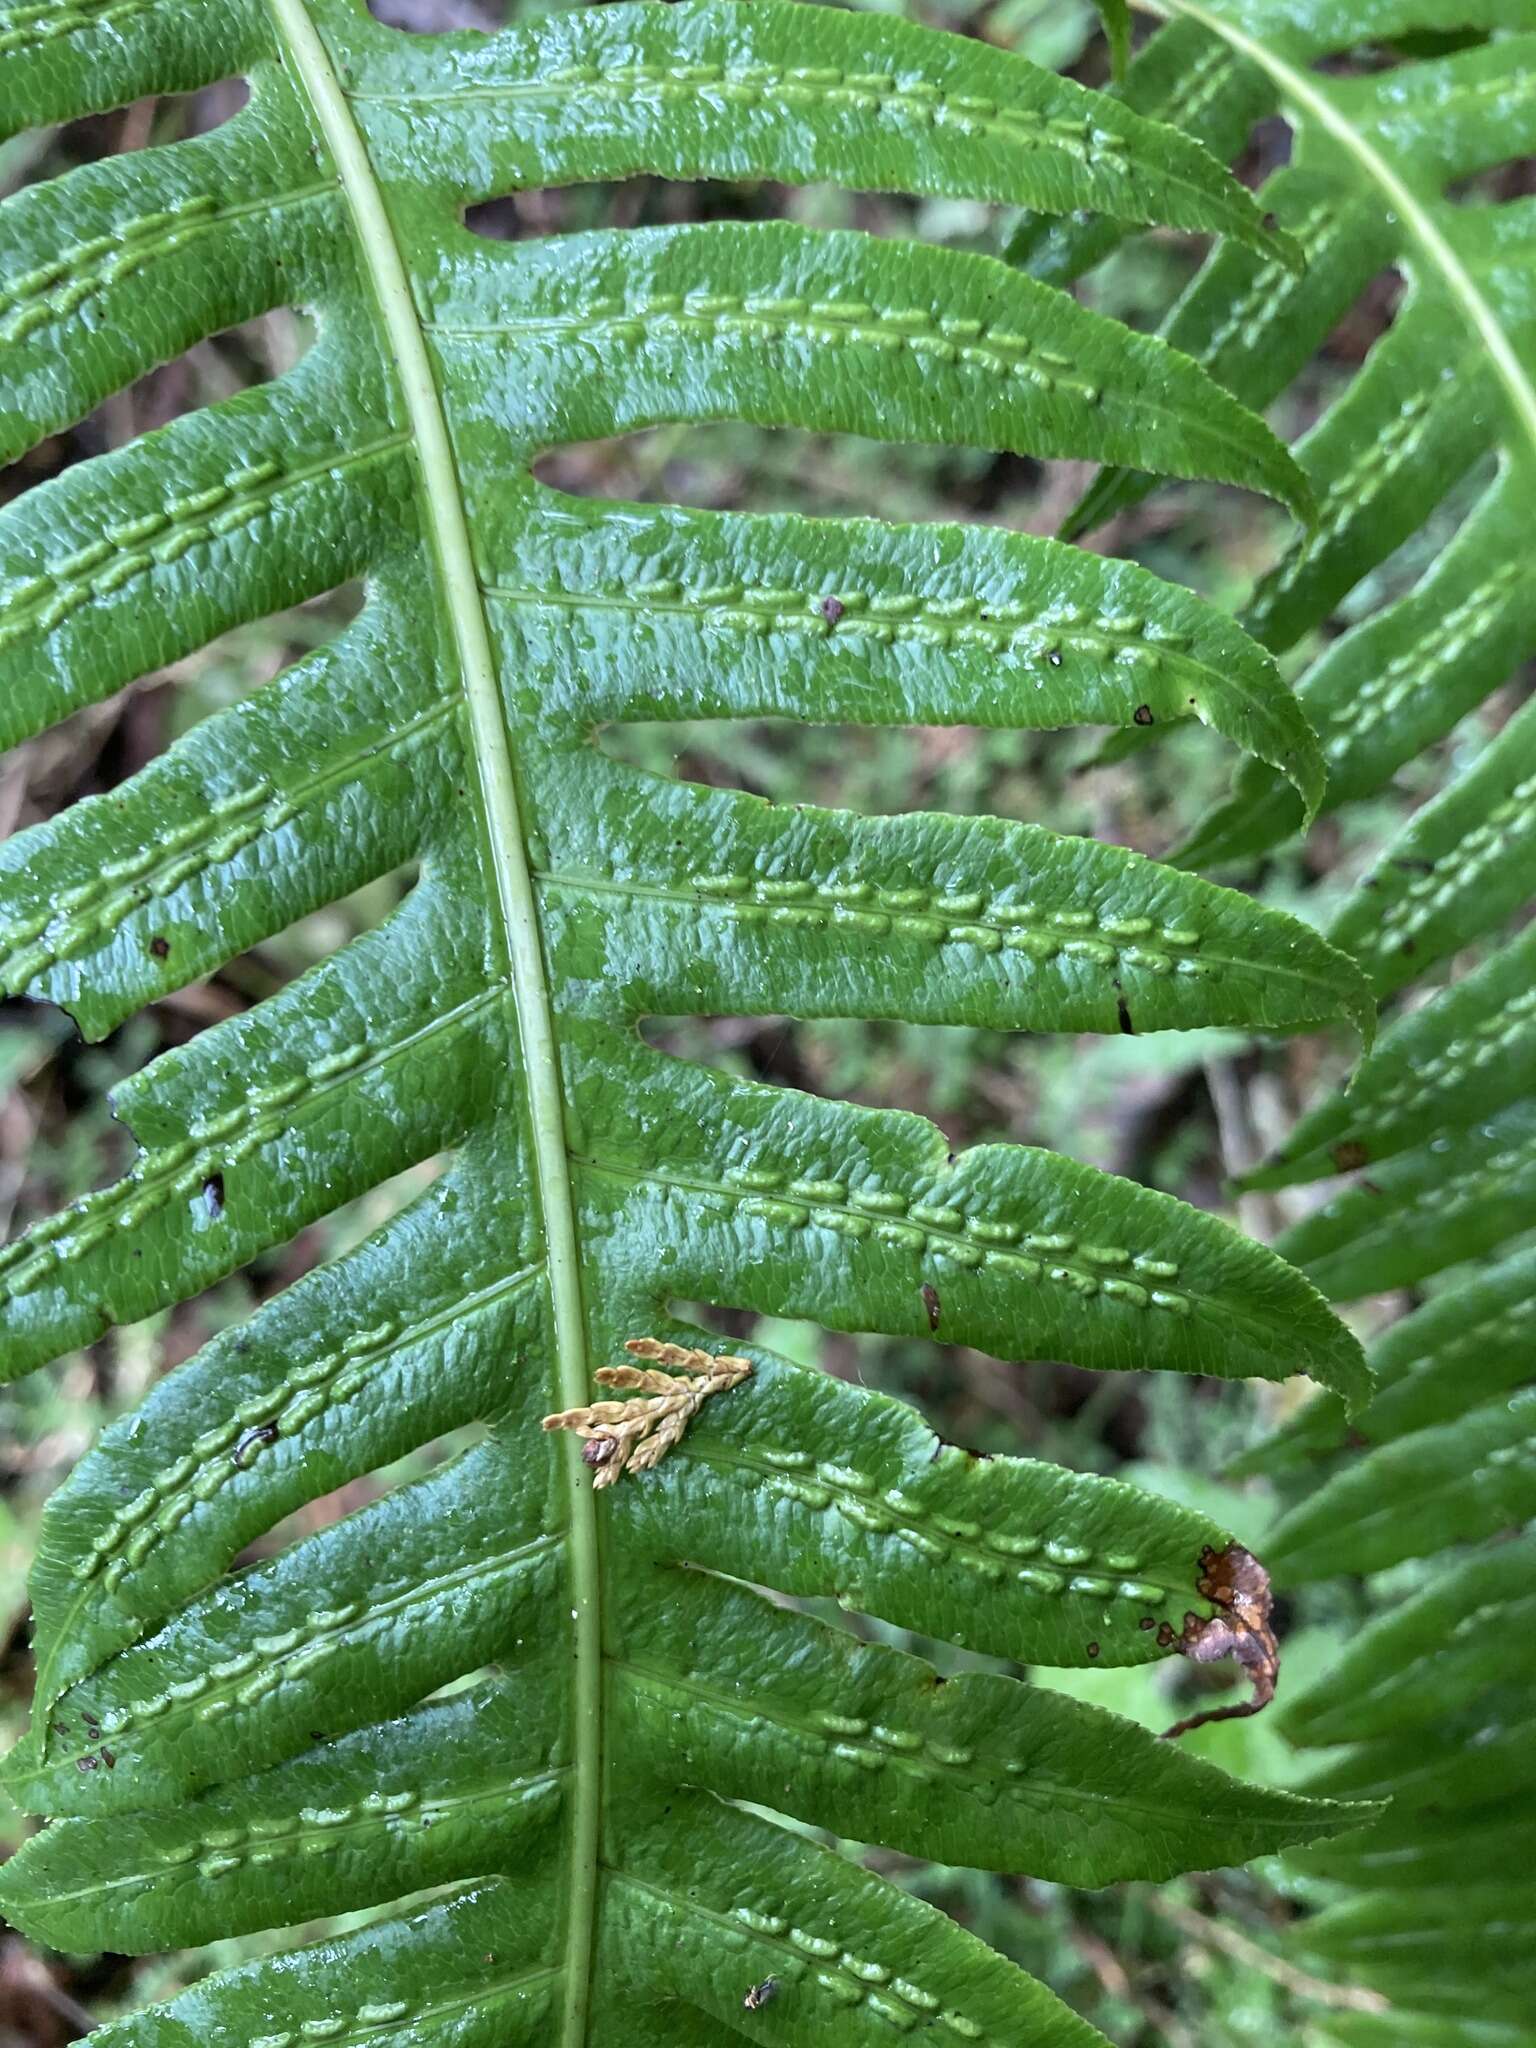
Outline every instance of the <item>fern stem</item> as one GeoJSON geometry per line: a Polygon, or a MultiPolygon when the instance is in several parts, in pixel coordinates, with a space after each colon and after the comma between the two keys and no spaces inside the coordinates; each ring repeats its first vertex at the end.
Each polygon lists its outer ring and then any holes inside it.
{"type": "MultiPolygon", "coordinates": [[[[551,1295],[560,1404],[574,1407],[589,1398],[589,1376],[575,1219],[550,992],[510,740],[452,445],[426,341],[377,177],[328,51],[304,0],[268,0],[286,65],[304,91],[334,161],[398,375],[420,465],[426,521],[459,660],[518,1022],[551,1295]]],[[[594,1503],[573,1438],[567,1445],[568,1539],[573,1636],[572,1845],[567,1911],[562,2041],[570,2048],[586,2041],[599,1851],[601,1747],[601,1631],[598,1532],[594,1503]]]]}

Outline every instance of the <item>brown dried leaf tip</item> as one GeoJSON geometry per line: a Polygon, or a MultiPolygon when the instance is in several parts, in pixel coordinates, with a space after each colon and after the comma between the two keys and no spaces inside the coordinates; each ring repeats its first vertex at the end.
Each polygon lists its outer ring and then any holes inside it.
{"type": "Polygon", "coordinates": [[[1177,1646],[1180,1653],[1201,1664],[1232,1656],[1247,1673],[1253,1686],[1251,1699],[1206,1710],[1180,1721],[1165,1731],[1165,1739],[1173,1739],[1208,1723],[1251,1716],[1263,1710],[1274,1698],[1279,1672],[1279,1647],[1271,1622],[1272,1596],[1269,1576],[1257,1559],[1245,1548],[1235,1545],[1221,1552],[1208,1548],[1201,1553],[1198,1591],[1217,1606],[1219,1612],[1205,1619],[1188,1613],[1177,1646]]]}
{"type": "Polygon", "coordinates": [[[623,1401],[601,1401],[544,1417],[544,1430],[571,1429],[584,1439],[582,1462],[595,1470],[594,1489],[611,1487],[628,1468],[637,1471],[655,1468],[681,1439],[701,1407],[712,1395],[730,1390],[753,1373],[750,1361],[739,1356],[713,1354],[650,1338],[629,1339],[624,1348],[633,1356],[669,1370],[651,1370],[629,1365],[599,1368],[593,1377],[604,1387],[635,1391],[637,1397],[623,1401]]]}

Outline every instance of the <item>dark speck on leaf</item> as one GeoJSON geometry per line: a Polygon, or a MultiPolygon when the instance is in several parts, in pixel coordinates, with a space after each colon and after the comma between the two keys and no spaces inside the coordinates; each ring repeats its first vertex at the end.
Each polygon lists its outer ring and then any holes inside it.
{"type": "Polygon", "coordinates": [[[103,1762],[109,1770],[115,1769],[116,1758],[114,1753],[109,1749],[103,1748],[100,1753],[103,1762]]]}
{"type": "Polygon", "coordinates": [[[1086,1645],[1087,1655],[1092,1659],[1096,1659],[1100,1654],[1101,1647],[1098,1641],[1091,1641],[1086,1645]]]}
{"type": "Polygon", "coordinates": [[[1137,726],[1149,727],[1155,723],[1154,716],[1150,705],[1144,703],[1137,706],[1133,713],[1133,721],[1137,726]]]}
{"type": "Polygon", "coordinates": [[[163,960],[170,954],[170,942],[162,935],[155,935],[150,942],[150,951],[155,958],[163,960]]]}
{"type": "Polygon", "coordinates": [[[240,1436],[231,1454],[232,1463],[239,1469],[245,1469],[249,1462],[251,1452],[257,1448],[276,1442],[279,1435],[279,1428],[276,1420],[268,1420],[248,1429],[240,1436]]]}
{"type": "Polygon", "coordinates": [[[1141,1618],[1138,1626],[1144,1631],[1149,1631],[1157,1626],[1157,1621],[1155,1616],[1148,1615],[1141,1618]]]}
{"type": "Polygon", "coordinates": [[[222,1173],[215,1172],[204,1179],[202,1186],[202,1194],[206,1210],[210,1218],[216,1220],[222,1216],[225,1204],[225,1182],[222,1173]]]}
{"type": "Polygon", "coordinates": [[[1135,1028],[1126,998],[1123,993],[1118,993],[1116,999],[1119,1030],[1126,1035],[1135,1035],[1135,1028]]]}
{"type": "Polygon", "coordinates": [[[1059,647],[1054,647],[1047,651],[1046,659],[1052,667],[1061,667],[1063,658],[1059,647]]]}
{"type": "Polygon", "coordinates": [[[1331,1158],[1340,1172],[1355,1171],[1367,1163],[1369,1155],[1366,1145],[1359,1140],[1346,1140],[1332,1147],[1331,1158]]]}
{"type": "Polygon", "coordinates": [[[845,613],[845,606],[836,596],[826,595],[820,602],[820,612],[828,623],[835,626],[845,613]]]}
{"type": "Polygon", "coordinates": [[[923,1283],[921,1294],[927,1316],[930,1331],[938,1331],[941,1313],[940,1298],[936,1289],[929,1283],[923,1283]]]}
{"type": "Polygon", "coordinates": [[[76,1768],[83,1772],[92,1772],[98,1770],[100,1761],[94,1753],[89,1753],[76,1759],[76,1768]]]}

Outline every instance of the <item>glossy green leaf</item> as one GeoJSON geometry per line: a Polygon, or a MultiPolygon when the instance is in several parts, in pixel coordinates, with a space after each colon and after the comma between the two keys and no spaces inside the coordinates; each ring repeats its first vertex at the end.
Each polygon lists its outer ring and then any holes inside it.
{"type": "MultiPolygon", "coordinates": [[[[1232,1861],[1313,1836],[1329,1814],[1314,1801],[1240,1785],[1131,1724],[1053,1692],[983,1675],[961,1676],[939,1688],[928,1664],[853,1638],[692,1570],[638,1572],[625,1590],[607,1676],[607,1707],[631,1802],[640,1807],[682,1778],[749,1802],[789,1809],[858,1839],[880,1838],[908,1852],[1091,1885],[1114,1876],[1163,1877],[1207,1861],[1232,1861]]],[[[13,1909],[56,1947],[80,1946],[116,1894],[114,1936],[131,1949],[162,1948],[346,1909],[437,1884],[551,1861],[559,1840],[546,1840],[569,1771],[558,1709],[562,1687],[549,1659],[536,1656],[514,1673],[172,1807],[55,1824],[26,1852],[8,1881],[13,1909]]],[[[122,1753],[103,1788],[123,1795],[122,1753]]],[[[1359,1812],[1340,1807],[1335,1826],[1359,1812]]]]}
{"type": "Polygon", "coordinates": [[[1455,1417],[1485,1399],[1521,1385],[1533,1377],[1532,1324],[1536,1319],[1536,1250],[1518,1251],[1435,1295],[1428,1303],[1390,1325],[1371,1345],[1368,1356],[1378,1389],[1367,1407],[1350,1420],[1338,1398],[1322,1393],[1306,1403],[1293,1421],[1240,1463],[1240,1470],[1275,1470],[1342,1445],[1348,1431],[1369,1443],[1383,1443],[1455,1417]]]}
{"type": "MultiPolygon", "coordinates": [[[[1524,542],[1533,464],[1512,464],[1484,494],[1455,535],[1408,593],[1338,637],[1303,676],[1297,694],[1325,737],[1329,780],[1325,809],[1378,794],[1421,751],[1446,735],[1508,678],[1536,642],[1536,580],[1524,542]]],[[[1243,859],[1261,853],[1305,822],[1290,790],[1271,776],[1240,771],[1232,797],[1212,811],[1179,853],[1188,865],[1243,859]]]]}
{"type": "MultiPolygon", "coordinates": [[[[1172,21],[1143,44],[1111,91],[1137,113],[1175,127],[1198,140],[1224,162],[1238,153],[1254,121],[1274,109],[1274,92],[1261,72],[1237,59],[1220,39],[1193,22],[1172,21]]],[[[1109,255],[1123,241],[1127,228],[1106,216],[1057,218],[1030,211],[1016,226],[1007,242],[1007,258],[1049,282],[1069,283],[1109,255]]]]}
{"type": "Polygon", "coordinates": [[[1302,1118],[1271,1164],[1245,1177],[1247,1187],[1270,1188],[1374,1165],[1444,1133],[1462,1130],[1526,1097],[1536,1085],[1536,927],[1532,928],[1419,1008],[1402,1015],[1343,1088],[1302,1118]]]}
{"type": "Polygon", "coordinates": [[[631,177],[832,182],[1221,231],[1284,261],[1257,205],[1196,141],[977,42],[843,10],[718,0],[570,11],[487,38],[400,36],[351,0],[0,14],[0,119],[47,122],[244,73],[251,103],[212,136],[80,169],[0,207],[0,317],[10,349],[0,449],[17,454],[205,336],[282,303],[318,308],[318,340],[295,370],[17,496],[0,519],[1,740],[15,744],[242,623],[361,577],[367,601],[347,632],[112,791],[13,841],[0,859],[4,989],[64,1004],[91,1037],[357,887],[409,864],[418,878],[385,924],[123,1083],[113,1106],[142,1149],[127,1175],[0,1251],[0,1363],[7,1378],[192,1295],[408,1167],[444,1168],[393,1222],[217,1339],[108,1433],[52,1502],[36,1571],[36,1715],[5,1776],[21,1805],[57,1818],[0,1884],[17,1925],[78,1948],[181,1944],[436,1893],[424,1908],[210,1980],[101,2036],[140,2047],[345,2040],[690,2048],[759,2030],[744,1993],[772,1974],[775,2039],[887,2043],[893,2034],[1086,2048],[1093,2031],[998,1953],[800,1829],[1086,1886],[1207,1866],[1359,1826],[1359,1808],[1245,1787],[1106,1714],[1006,1676],[954,1678],[748,1591],[813,1598],[1012,1663],[1134,1665],[1179,1652],[1216,1615],[1227,1532],[1201,1514],[1104,1479],[941,1447],[909,1408],[757,1350],[658,1467],[606,1488],[541,1418],[585,1403],[632,1338],[695,1346],[686,1301],[1119,1367],[1317,1380],[1358,1406],[1370,1389],[1358,1344],[1306,1280],[1265,1247],[1159,1193],[1023,1146],[960,1153],[922,1121],[742,1082],[652,1049],[646,1018],[783,1012],[1066,1031],[1372,1024],[1360,970],[1301,922],[1127,852],[1008,820],[818,812],[642,774],[596,744],[605,724],[697,718],[1140,728],[1195,713],[1319,804],[1322,760],[1275,663],[1231,622],[1138,569],[1021,535],[706,514],[572,499],[535,481],[542,452],[662,422],[725,420],[1118,463],[1246,485],[1307,509],[1302,472],[1261,421],[1187,357],[988,257],[775,221],[489,242],[464,227],[467,203],[523,188],[631,177]],[[303,1505],[473,1424],[462,1454],[244,1571],[239,1554],[303,1505]]]}
{"type": "Polygon", "coordinates": [[[1423,1727],[1417,1727],[1356,1743],[1310,1780],[1311,1788],[1333,1796],[1390,1799],[1392,1814],[1457,1811],[1510,1797],[1512,1785],[1525,1786],[1531,1734],[1529,1689],[1517,1686],[1489,1688],[1478,1701],[1423,1727]]]}
{"type": "Polygon", "coordinates": [[[1536,1845],[1536,1801],[1528,1790],[1481,1804],[1452,1803],[1443,1811],[1392,1807],[1365,1828],[1287,1855],[1287,1865],[1305,1875],[1363,1890],[1386,1888],[1401,1892],[1413,1889],[1432,1893],[1464,1883],[1469,1872],[1525,1868],[1536,1845]]]}
{"type": "Polygon", "coordinates": [[[1536,1223],[1536,1105],[1526,1098],[1472,1129],[1442,1136],[1391,1160],[1293,1227],[1281,1241],[1286,1256],[1302,1267],[1330,1300],[1347,1300],[1408,1285],[1467,1259],[1478,1257],[1536,1223]]]}
{"type": "MultiPolygon", "coordinates": [[[[1390,261],[1407,285],[1388,330],[1295,451],[1317,487],[1321,517],[1260,582],[1244,621],[1274,650],[1322,632],[1296,693],[1318,726],[1329,771],[1325,811],[1381,797],[1401,771],[1440,748],[1439,791],[1406,825],[1336,916],[1329,935],[1358,958],[1384,999],[1527,913],[1536,874],[1526,839],[1532,723],[1523,709],[1482,750],[1447,742],[1536,651],[1536,601],[1528,527],[1536,467],[1536,332],[1529,286],[1536,214],[1528,197],[1506,203],[1536,142],[1530,8],[1520,0],[1394,0],[1297,8],[1278,0],[1169,0],[1266,77],[1297,131],[1290,164],[1261,195],[1316,261],[1299,287],[1264,260],[1218,250],[1162,330],[1254,406],[1278,396],[1359,290],[1390,261]],[[1348,600],[1348,630],[1330,632],[1330,613],[1348,600]]],[[[1327,1395],[1242,1463],[1248,1471],[1327,1460],[1275,1534],[1287,1576],[1357,1575],[1419,1559],[1410,1596],[1393,1606],[1400,1579],[1366,1593],[1377,1615],[1291,1713],[1295,1739],[1350,1745],[1314,1787],[1394,1799],[1388,1816],[1295,1862],[1341,1900],[1296,1928],[1291,1951],[1302,1966],[1391,1999],[1389,2012],[1332,2015],[1324,2032],[1344,2042],[1526,2048],[1532,2005],[1523,1877],[1531,1867],[1536,1670],[1529,1655],[1531,1474],[1530,1252],[1517,1250],[1417,1305],[1371,1346],[1381,1391],[1352,1427],[1327,1395]]],[[[1417,1289],[1443,1269],[1498,1253],[1536,1224],[1529,1152],[1532,1072],[1524,1018],[1533,958],[1527,934],[1397,1020],[1350,1087],[1312,1110],[1253,1184],[1271,1186],[1347,1170],[1355,1184],[1280,1240],[1334,1299],[1417,1289]]],[[[1247,860],[1276,846],[1306,822],[1292,790],[1254,761],[1176,856],[1188,864],[1247,860]]],[[[1077,515],[1098,520],[1142,493],[1134,475],[1103,475],[1077,515]]]]}
{"type": "MultiPolygon", "coordinates": [[[[1181,72],[1210,78],[1201,115],[1220,154],[1234,155],[1249,124],[1278,100],[1298,131],[1292,162],[1263,188],[1262,201],[1309,258],[1298,280],[1261,255],[1220,248],[1168,317],[1163,334],[1256,408],[1279,396],[1372,276],[1394,260],[1409,281],[1407,300],[1355,379],[1296,449],[1318,492],[1320,519],[1261,583],[1246,621],[1270,647],[1290,646],[1426,523],[1478,457],[1497,450],[1502,474],[1483,493],[1456,543],[1431,562],[1415,587],[1324,649],[1297,689],[1319,726],[1330,767],[1329,806],[1382,789],[1399,766],[1488,696],[1536,646],[1536,599],[1523,526],[1536,450],[1536,342],[1527,290],[1536,212],[1528,199],[1498,204],[1456,189],[1474,175],[1536,148],[1536,114],[1523,84],[1533,58],[1525,0],[1461,0],[1449,18],[1424,2],[1296,8],[1286,0],[1168,0],[1172,25],[1142,50],[1129,78],[1131,102],[1151,113],[1173,105],[1181,72]],[[1369,44],[1400,45],[1422,21],[1493,34],[1370,68],[1321,62],[1369,44]]],[[[1235,791],[1180,850],[1192,865],[1244,858],[1271,847],[1303,822],[1296,804],[1272,775],[1245,766],[1235,791]]],[[[1066,275],[1108,249],[1123,229],[1032,230],[1040,275],[1066,275]],[[1078,261],[1061,260],[1074,235],[1078,261]]],[[[1146,479],[1112,470],[1097,480],[1068,526],[1081,531],[1144,494],[1146,479]]],[[[1135,733],[1110,746],[1118,753],[1148,737],[1135,733]]]]}
{"type": "MultiPolygon", "coordinates": [[[[761,7],[743,0],[684,0],[666,10],[631,4],[555,15],[456,51],[452,78],[425,74],[416,52],[386,37],[350,37],[347,88],[383,174],[425,176],[471,200],[515,188],[624,177],[638,164],[672,179],[771,177],[791,182],[833,181],[855,188],[974,196],[1058,214],[1084,208],[1129,223],[1154,221],[1239,235],[1260,251],[1278,251],[1252,196],[1212,155],[1183,132],[974,38],[934,36],[900,19],[761,7]]],[[[1130,27],[1127,0],[1107,0],[1103,10],[1119,47],[1130,27]]]]}
{"type": "Polygon", "coordinates": [[[1378,1618],[1354,1640],[1324,1680],[1287,1702],[1283,1720],[1290,1739],[1309,1745],[1363,1739],[1433,1720],[1470,1702],[1500,1680],[1536,1676],[1536,1534],[1532,1532],[1473,1556],[1433,1579],[1423,1590],[1378,1618]]]}
{"type": "Polygon", "coordinates": [[[1360,959],[1381,994],[1387,995],[1470,942],[1501,925],[1529,901],[1532,869],[1532,797],[1536,795],[1536,705],[1519,711],[1470,769],[1412,817],[1394,842],[1384,863],[1336,917],[1330,936],[1360,959]]]}
{"type": "Polygon", "coordinates": [[[1510,1397],[1484,1403],[1456,1421],[1431,1428],[1373,1450],[1342,1469],[1278,1524],[1268,1545],[1277,1569],[1293,1580],[1381,1570],[1406,1559],[1430,1555],[1447,1546],[1516,1528],[1536,1513],[1536,1389],[1528,1388],[1510,1397]]]}
{"type": "Polygon", "coordinates": [[[1455,2005],[1445,1987],[1458,1971],[1475,1965],[1480,1991],[1479,2016],[1524,2023],[1536,1985],[1536,1886],[1528,1880],[1488,1877],[1443,1896],[1385,1890],[1330,1908],[1307,1924],[1306,1950],[1347,1971],[1364,1970],[1390,1994],[1410,2005],[1455,2005]]]}

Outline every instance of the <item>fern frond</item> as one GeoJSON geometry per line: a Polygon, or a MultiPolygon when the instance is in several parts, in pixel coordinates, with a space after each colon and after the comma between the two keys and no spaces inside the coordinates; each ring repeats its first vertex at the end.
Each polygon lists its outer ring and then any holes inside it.
{"type": "Polygon", "coordinates": [[[1419,1308],[1390,1325],[1372,1345],[1369,1356],[1379,1391],[1366,1409],[1347,1423],[1343,1403],[1328,1395],[1308,1402],[1291,1423],[1243,1461],[1243,1469],[1276,1469],[1312,1453],[1339,1448],[1350,1428],[1368,1443],[1383,1443],[1458,1416],[1465,1408],[1521,1385],[1529,1375],[1530,1327],[1536,1316],[1536,1252],[1523,1250],[1475,1271],[1470,1279],[1446,1287],[1419,1308]]]}
{"type": "MultiPolygon", "coordinates": [[[[1294,1740],[1338,1749],[1311,1789],[1391,1799],[1387,1817],[1292,1859],[1324,1910],[1299,1925],[1294,1947],[1310,1967],[1388,1995],[1390,2014],[1330,2016],[1325,2031],[1345,2042],[1528,2044],[1536,1991],[1522,1877],[1536,1848],[1530,1529],[1535,1507],[1528,1233],[1536,1220],[1530,1056],[1526,1028],[1532,935],[1506,936],[1536,895],[1529,831],[1532,713],[1527,704],[1406,824],[1330,926],[1385,1000],[1472,944],[1492,941],[1474,968],[1394,1023],[1352,1087],[1325,1098],[1249,1184],[1278,1187],[1336,1172],[1359,1176],[1279,1241],[1333,1300],[1425,1289],[1370,1348],[1380,1392],[1350,1425],[1331,1397],[1307,1406],[1242,1468],[1285,1471],[1295,1503],[1274,1532],[1271,1561],[1296,1580],[1416,1568],[1367,1590],[1376,1617],[1288,1715],[1294,1740]]],[[[1257,102],[1281,103],[1298,133],[1292,163],[1260,195],[1311,258],[1304,279],[1225,249],[1215,253],[1163,329],[1249,405],[1269,402],[1376,271],[1393,263],[1408,284],[1402,307],[1357,376],[1296,450],[1318,493],[1321,518],[1259,585],[1245,621],[1275,651],[1297,644],[1351,591],[1361,618],[1323,648],[1297,687],[1324,740],[1330,809],[1380,794],[1400,768],[1448,735],[1536,651],[1536,594],[1528,532],[1536,465],[1536,337],[1529,292],[1536,214],[1528,197],[1501,203],[1466,183],[1536,150],[1531,9],[1515,0],[1387,0],[1298,11],[1272,0],[1167,0],[1178,21],[1140,60],[1150,87],[1153,50],[1201,36],[1222,85],[1208,122],[1224,143],[1257,102]],[[1369,608],[1363,579],[1454,511],[1460,489],[1471,509],[1406,593],[1369,608]],[[1330,61],[1376,43],[1369,66],[1330,61]]],[[[1303,822],[1300,808],[1266,768],[1242,765],[1234,792],[1180,851],[1183,861],[1240,860],[1273,847],[1303,822]]],[[[1141,494],[1136,478],[1106,472],[1078,512],[1084,524],[1141,494]]],[[[1062,269],[1073,230],[1028,242],[1062,269]]],[[[1131,68],[1127,97],[1145,112],[1158,102],[1131,68]]]]}
{"type": "MultiPolygon", "coordinates": [[[[1296,449],[1318,495],[1320,519],[1259,585],[1245,622],[1268,647],[1289,648],[1420,527],[1481,458],[1499,464],[1455,541],[1407,594],[1331,643],[1296,686],[1324,742],[1331,807],[1379,792],[1405,763],[1478,705],[1536,646],[1536,590],[1523,528],[1536,462],[1536,362],[1525,283],[1536,244],[1536,207],[1522,198],[1503,204],[1451,194],[1458,182],[1536,148],[1527,81],[1536,53],[1523,0],[1472,0],[1456,9],[1457,25],[1493,33],[1462,50],[1343,77],[1319,71],[1319,60],[1409,31],[1427,10],[1390,1],[1298,12],[1284,0],[1249,6],[1168,3],[1177,20],[1141,52],[1126,84],[1130,103],[1153,112],[1201,101],[1193,128],[1232,155],[1255,116],[1281,103],[1298,125],[1294,162],[1265,185],[1262,201],[1307,254],[1305,274],[1225,248],[1215,252],[1163,326],[1166,340],[1198,359],[1243,402],[1262,408],[1286,388],[1373,276],[1395,262],[1409,286],[1403,308],[1352,384],[1296,449]]],[[[1303,816],[1271,776],[1245,765],[1233,793],[1181,848],[1180,859],[1202,867],[1259,853],[1293,833],[1303,816]]],[[[1071,274],[1108,251],[1119,231],[1068,228],[1070,254],[1033,230],[1017,252],[1045,275],[1071,274]]],[[[1109,472],[1095,484],[1072,522],[1080,531],[1145,493],[1147,480],[1109,472]]]]}
{"type": "Polygon", "coordinates": [[[63,1003],[92,1037],[305,913],[410,860],[421,877],[394,916],[263,1003],[158,1059],[114,1098],[142,1149],[131,1172],[0,1253],[0,1339],[9,1376],[188,1296],[402,1169],[447,1152],[447,1171],[377,1235],[218,1338],[106,1436],[52,1503],[35,1576],[39,1671],[34,1727],[5,1769],[16,1798],[59,1819],[6,1869],[7,1910],[48,1941],[143,1949],[438,1893],[298,1955],[229,1972],[102,2034],[114,2044],[320,2040],[698,2044],[758,2026],[745,1994],[773,1976],[786,2038],[1086,2045],[1093,2030],[956,1924],[764,1814],[933,1856],[1095,1884],[1267,1852],[1359,1822],[1358,1808],[1243,1786],[1093,1710],[999,1677],[955,1679],[780,1608],[750,1587],[823,1600],[1016,1663],[1132,1665],[1241,1637],[1228,1533],[1194,1510],[1046,1465],[942,1449],[909,1410],[746,1346],[740,1384],[698,1410],[663,1462],[608,1489],[540,1420],[587,1404],[632,1337],[699,1352],[687,1300],[1119,1366],[1284,1378],[1301,1367],[1357,1405],[1370,1388],[1357,1343],[1302,1275],[1210,1216],[1042,1151],[986,1146],[956,1157],[919,1118],[813,1100],[669,1059],[637,1036],[645,1016],[770,1011],[1068,1030],[1372,1023],[1360,970],[1297,921],[1132,854],[996,819],[844,816],[648,777],[592,744],[604,722],[717,717],[1145,726],[1193,712],[1293,781],[1308,812],[1323,794],[1317,745],[1268,656],[1218,615],[1138,570],[1020,535],[723,516],[571,499],[534,479],[543,450],[664,421],[734,420],[1127,462],[1309,500],[1301,470],[1261,423],[1189,359],[988,258],[777,223],[601,233],[493,247],[461,225],[467,202],[523,187],[630,175],[831,180],[1218,229],[1289,261],[1251,199],[1196,143],[980,44],[835,10],[713,0],[575,12],[486,40],[397,36],[352,0],[88,1],[0,12],[0,113],[15,128],[244,73],[251,105],[212,137],[73,172],[0,208],[12,454],[208,333],[294,298],[319,308],[319,339],[295,371],[23,494],[0,520],[1,738],[12,744],[247,620],[364,576],[366,608],[339,640],[183,740],[124,787],[20,838],[0,861],[5,990],[63,1003]],[[294,1508],[470,1420],[489,1426],[473,1450],[237,1577],[232,1560],[294,1508]]]}

